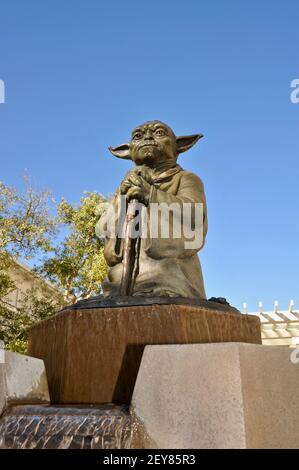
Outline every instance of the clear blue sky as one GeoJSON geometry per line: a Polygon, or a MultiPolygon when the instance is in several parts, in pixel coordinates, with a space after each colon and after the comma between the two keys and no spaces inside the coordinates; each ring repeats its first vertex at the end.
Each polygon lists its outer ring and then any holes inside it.
{"type": "Polygon", "coordinates": [[[145,120],[158,119],[168,122],[177,134],[202,132],[206,136],[193,150],[180,156],[180,165],[199,174],[205,183],[209,214],[209,231],[206,245],[201,255],[208,296],[223,296],[238,307],[246,300],[253,311],[261,299],[268,309],[276,299],[285,308],[292,297],[299,305],[299,228],[298,211],[299,189],[299,106],[290,102],[290,82],[299,76],[299,0],[207,0],[165,1],[35,0],[0,0],[0,78],[6,83],[6,103],[0,105],[0,131],[1,181],[20,187],[22,174],[26,168],[37,188],[50,188],[57,199],[63,197],[77,203],[84,190],[97,190],[105,194],[113,192],[130,165],[111,156],[106,147],[126,142],[133,126],[145,120]]]}

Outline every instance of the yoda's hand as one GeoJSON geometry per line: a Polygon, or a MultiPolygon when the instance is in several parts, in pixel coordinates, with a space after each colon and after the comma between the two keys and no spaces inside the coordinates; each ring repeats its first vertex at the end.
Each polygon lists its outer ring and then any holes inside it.
{"type": "Polygon", "coordinates": [[[131,171],[127,174],[120,187],[121,193],[125,195],[128,202],[132,200],[132,199],[136,199],[146,205],[148,205],[149,201],[150,194],[152,186],[151,181],[152,183],[151,177],[149,173],[141,169],[131,171]]]}

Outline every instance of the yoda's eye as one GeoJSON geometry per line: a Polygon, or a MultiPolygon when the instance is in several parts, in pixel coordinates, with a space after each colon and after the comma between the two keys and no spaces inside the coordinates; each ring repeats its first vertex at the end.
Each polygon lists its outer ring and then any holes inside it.
{"type": "Polygon", "coordinates": [[[142,134],[140,133],[135,133],[133,138],[134,140],[138,140],[142,138],[142,134]]]}
{"type": "Polygon", "coordinates": [[[155,134],[158,136],[164,136],[165,134],[165,133],[162,129],[158,129],[155,134]]]}

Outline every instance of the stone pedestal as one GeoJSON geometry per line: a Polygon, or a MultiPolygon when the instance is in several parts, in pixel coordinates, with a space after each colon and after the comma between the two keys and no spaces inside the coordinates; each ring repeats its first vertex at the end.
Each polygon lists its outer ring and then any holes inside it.
{"type": "Polygon", "coordinates": [[[177,344],[238,341],[252,343],[261,343],[260,322],[256,316],[241,315],[236,309],[205,301],[200,305],[137,305],[81,309],[79,308],[65,310],[39,324],[31,329],[29,341],[29,354],[44,360],[46,368],[52,402],[73,404],[88,403],[98,404],[109,402],[120,404],[130,403],[143,352],[145,346],[151,344],[177,344]]]}
{"type": "Polygon", "coordinates": [[[13,404],[34,403],[38,404],[49,403],[49,395],[45,368],[42,360],[11,352],[2,350],[0,368],[0,416],[6,407],[13,404]]]}
{"type": "Polygon", "coordinates": [[[149,346],[145,349],[132,399],[131,412],[142,425],[146,439],[146,448],[220,449],[233,448],[299,448],[299,364],[294,364],[291,360],[292,349],[286,347],[266,346],[247,344],[230,343],[228,344],[208,344],[149,346]]]}

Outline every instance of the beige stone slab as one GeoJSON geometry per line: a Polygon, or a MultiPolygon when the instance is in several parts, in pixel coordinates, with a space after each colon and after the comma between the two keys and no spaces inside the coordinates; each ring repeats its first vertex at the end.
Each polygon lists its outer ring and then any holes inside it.
{"type": "Polygon", "coordinates": [[[245,343],[239,350],[240,357],[242,389],[243,393],[244,413],[246,428],[246,442],[248,448],[299,448],[299,364],[292,363],[291,358],[292,349],[285,346],[261,346],[249,349],[245,343]]]}
{"type": "Polygon", "coordinates": [[[2,363],[0,363],[0,417],[6,405],[6,387],[4,373],[4,369],[2,363]]]}
{"type": "Polygon", "coordinates": [[[211,343],[205,344],[147,346],[143,356],[132,399],[131,411],[142,425],[147,439],[147,447],[153,448],[299,448],[299,364],[293,364],[290,359],[291,350],[286,347],[276,347],[239,343],[211,343]]]}
{"type": "Polygon", "coordinates": [[[4,362],[0,363],[0,415],[6,406],[13,404],[40,403],[49,403],[49,393],[45,369],[43,361],[32,357],[8,351],[4,351],[4,362]]]}

